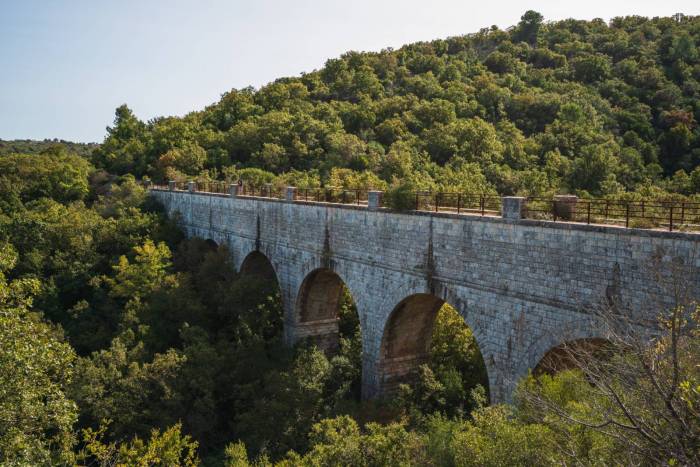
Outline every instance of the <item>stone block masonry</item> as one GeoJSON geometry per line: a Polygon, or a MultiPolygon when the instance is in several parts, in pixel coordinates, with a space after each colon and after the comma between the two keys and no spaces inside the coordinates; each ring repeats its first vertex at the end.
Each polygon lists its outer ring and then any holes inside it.
{"type": "Polygon", "coordinates": [[[337,328],[335,308],[340,281],[347,286],[357,306],[362,334],[363,356],[363,398],[377,397],[389,391],[426,358],[435,312],[445,300],[457,309],[472,330],[484,358],[489,377],[491,401],[508,401],[518,380],[535,367],[548,350],[570,340],[605,338],[591,310],[613,300],[627,310],[645,310],[650,304],[671,305],[672,299],[655,279],[655,264],[681,262],[688,267],[687,279],[692,296],[700,296],[700,235],[518,219],[519,198],[508,202],[509,219],[425,212],[395,213],[380,208],[293,201],[293,196],[280,200],[153,189],[152,193],[190,236],[197,236],[227,245],[238,269],[250,254],[266,256],[280,285],[284,307],[285,337],[289,343],[310,335],[331,346],[337,328]]]}

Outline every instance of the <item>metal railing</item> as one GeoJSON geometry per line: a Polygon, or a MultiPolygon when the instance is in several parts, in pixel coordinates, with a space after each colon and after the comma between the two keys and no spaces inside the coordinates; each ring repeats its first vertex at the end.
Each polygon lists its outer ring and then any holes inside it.
{"type": "Polygon", "coordinates": [[[238,192],[238,196],[247,196],[268,198],[283,199],[285,198],[285,190],[280,187],[269,184],[258,186],[242,184],[244,185],[239,185],[238,192]]]}
{"type": "MultiPolygon", "coordinates": [[[[602,225],[612,225],[630,228],[651,229],[663,229],[671,231],[700,231],[700,202],[669,200],[646,200],[636,201],[584,198],[572,196],[557,196],[553,198],[545,197],[528,197],[524,199],[522,218],[527,219],[602,225]]],[[[415,211],[424,211],[483,216],[500,216],[502,212],[502,198],[497,196],[444,192],[415,192],[415,211]]],[[[348,189],[333,187],[318,188],[297,188],[294,192],[294,200],[312,202],[368,206],[368,190],[348,189]]],[[[244,184],[237,187],[238,196],[247,196],[280,199],[286,199],[286,189],[270,184],[259,186],[244,184]]],[[[220,181],[195,182],[195,192],[229,194],[231,183],[220,181]]],[[[178,181],[165,185],[145,182],[146,186],[161,190],[189,191],[189,182],[178,181]]],[[[379,206],[385,206],[381,201],[379,206]]]]}
{"type": "Polygon", "coordinates": [[[196,191],[199,191],[207,193],[227,194],[229,191],[229,184],[225,182],[221,181],[205,181],[203,182],[198,182],[196,185],[196,191]]]}
{"type": "Polygon", "coordinates": [[[556,199],[531,197],[526,199],[524,218],[572,222],[623,226],[630,228],[680,230],[700,230],[700,203],[680,201],[629,201],[619,200],[574,198],[556,199]]]}
{"type": "Polygon", "coordinates": [[[487,215],[494,216],[500,215],[501,211],[501,197],[444,192],[416,192],[415,197],[415,210],[420,211],[449,212],[459,214],[477,214],[483,216],[487,215]]]}
{"type": "Polygon", "coordinates": [[[317,202],[345,204],[364,205],[368,205],[368,191],[366,190],[337,188],[333,187],[328,187],[324,188],[298,188],[295,193],[295,200],[317,202]]]}

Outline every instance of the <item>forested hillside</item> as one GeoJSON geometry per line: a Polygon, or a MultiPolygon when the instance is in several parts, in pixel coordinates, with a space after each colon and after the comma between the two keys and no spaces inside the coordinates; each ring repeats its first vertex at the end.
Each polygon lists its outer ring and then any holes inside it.
{"type": "Polygon", "coordinates": [[[533,195],[566,192],[596,195],[615,195],[628,190],[657,195],[659,190],[688,194],[700,191],[700,103],[700,18],[681,15],[673,18],[624,17],[611,20],[545,22],[539,13],[529,11],[518,25],[505,31],[493,27],[471,34],[369,53],[351,52],[327,61],[323,68],[298,77],[282,78],[257,90],[251,88],[227,91],[219,102],[181,118],[165,117],[141,123],[126,106],[121,106],[103,144],[95,153],[95,163],[112,173],[148,175],[158,180],[196,176],[222,179],[235,173],[232,168],[254,167],[283,176],[278,181],[302,186],[328,184],[381,188],[404,181],[418,188],[533,195]]]}
{"type": "MultiPolygon", "coordinates": [[[[700,18],[616,18],[610,22],[570,20],[547,24],[537,13],[527,12],[518,25],[506,31],[490,28],[474,34],[373,53],[349,53],[302,77],[281,79],[258,90],[231,90],[217,103],[181,118],[159,118],[142,123],[123,105],[100,147],[49,142],[0,142],[0,465],[315,466],[700,465],[700,317],[696,301],[680,292],[671,308],[658,310],[658,333],[653,341],[621,318],[627,311],[614,304],[602,311],[620,333],[593,351],[574,348],[564,355],[576,365],[540,369],[520,382],[512,403],[489,405],[489,383],[482,356],[470,329],[448,303],[436,315],[428,360],[395,394],[378,401],[360,400],[362,338],[353,298],[345,291],[338,303],[339,343],[336,351],[322,352],[310,339],[290,348],[283,344],[283,306],[276,281],[235,271],[227,247],[185,235],[136,179],[244,179],[246,183],[446,190],[487,193],[548,194],[565,191],[596,196],[696,196],[700,190],[700,57],[700,18]]],[[[676,291],[684,290],[682,265],[658,276],[676,291]]]]}
{"type": "Polygon", "coordinates": [[[57,145],[63,146],[72,152],[87,158],[91,157],[93,151],[98,147],[98,143],[78,143],[56,139],[46,139],[42,141],[30,140],[0,140],[0,156],[14,153],[29,154],[37,154],[48,149],[52,146],[57,145]]]}

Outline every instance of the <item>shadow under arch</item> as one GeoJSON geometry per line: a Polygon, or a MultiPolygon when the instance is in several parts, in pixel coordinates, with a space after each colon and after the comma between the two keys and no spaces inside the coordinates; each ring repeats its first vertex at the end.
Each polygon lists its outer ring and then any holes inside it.
{"type": "Polygon", "coordinates": [[[207,238],[204,242],[205,242],[205,244],[209,249],[210,251],[214,251],[218,250],[219,246],[219,245],[217,242],[210,238],[207,238]]]}
{"type": "MultiPolygon", "coordinates": [[[[380,350],[379,368],[381,374],[379,391],[382,396],[390,395],[396,392],[400,384],[415,381],[417,371],[420,365],[429,363],[431,359],[431,346],[437,318],[439,313],[443,307],[450,304],[444,300],[434,295],[426,293],[418,293],[409,296],[400,301],[393,309],[384,328],[380,350]]],[[[459,315],[459,325],[469,330],[471,337],[471,343],[474,347],[475,353],[474,357],[480,374],[476,375],[479,382],[485,389],[488,397],[490,390],[487,369],[476,339],[461,313],[453,311],[459,315]]]]}
{"type": "Polygon", "coordinates": [[[345,283],[339,275],[331,269],[319,268],[310,272],[303,281],[300,288],[295,309],[295,319],[296,325],[295,336],[296,340],[309,339],[321,349],[328,353],[334,353],[338,348],[341,335],[359,332],[359,320],[352,296],[345,283]]]}
{"type": "Polygon", "coordinates": [[[262,253],[256,250],[248,254],[243,261],[240,268],[240,274],[243,276],[251,276],[260,278],[270,282],[274,282],[279,289],[279,283],[275,269],[268,257],[262,253]]]}
{"type": "Polygon", "coordinates": [[[611,350],[611,343],[606,339],[598,337],[593,337],[589,338],[583,338],[566,341],[549,349],[531,371],[534,376],[545,374],[553,375],[559,372],[580,367],[582,363],[594,358],[604,358],[607,352],[611,350]]]}

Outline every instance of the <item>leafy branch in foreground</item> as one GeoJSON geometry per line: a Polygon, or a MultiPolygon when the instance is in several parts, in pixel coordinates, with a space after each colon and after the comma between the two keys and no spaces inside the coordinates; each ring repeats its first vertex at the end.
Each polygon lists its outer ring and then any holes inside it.
{"type": "Polygon", "coordinates": [[[594,463],[606,454],[622,464],[663,464],[700,465],[700,335],[698,301],[691,294],[693,284],[688,284],[687,266],[679,262],[661,265],[658,261],[654,266],[657,282],[673,299],[673,303],[653,304],[642,310],[628,310],[613,300],[596,312],[609,344],[602,347],[571,345],[563,347],[563,357],[580,370],[555,378],[546,375],[537,379],[531,376],[520,385],[518,393],[522,417],[528,420],[546,424],[558,434],[560,448],[567,456],[581,460],[580,441],[584,438],[600,447],[600,451],[588,450],[589,461],[594,463]]]}

